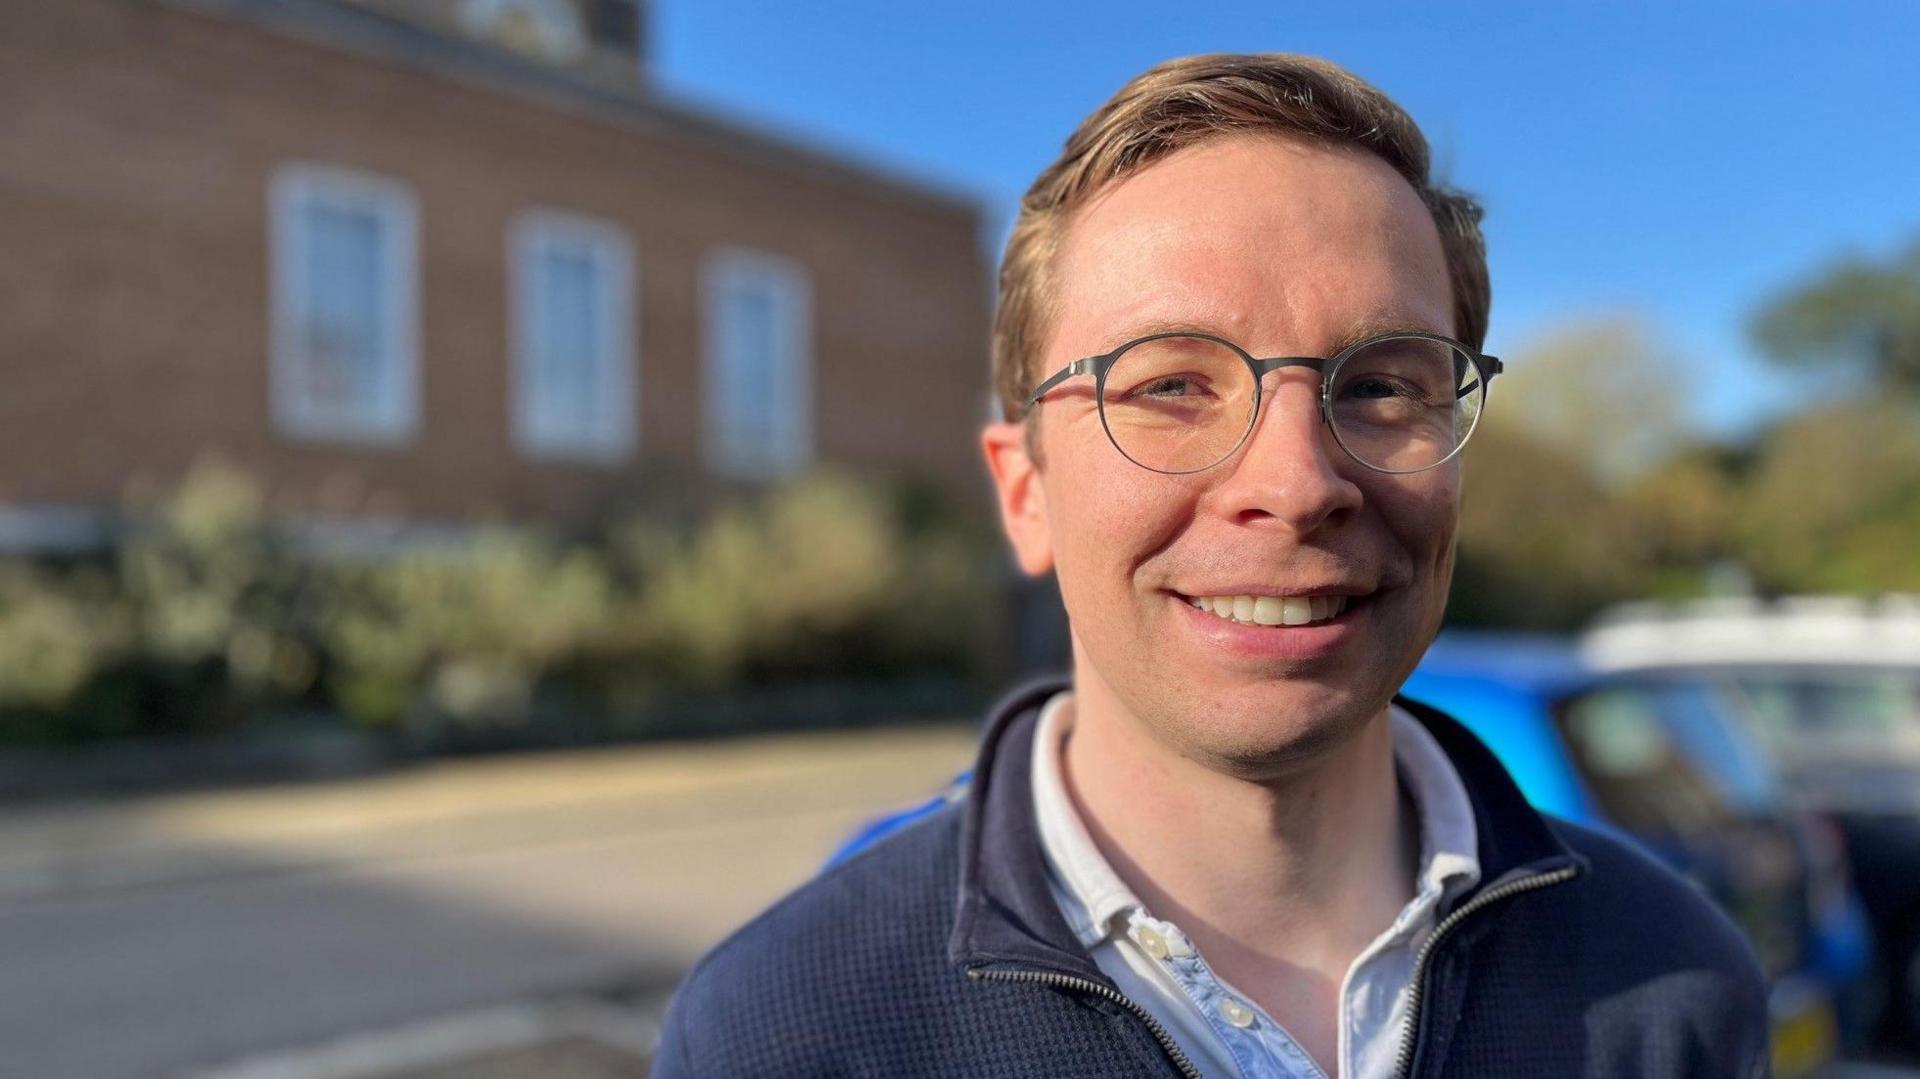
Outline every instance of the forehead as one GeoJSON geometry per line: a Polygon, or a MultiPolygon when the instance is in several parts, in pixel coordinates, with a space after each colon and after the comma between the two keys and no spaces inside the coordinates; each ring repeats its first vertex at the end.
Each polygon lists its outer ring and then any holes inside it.
{"type": "Polygon", "coordinates": [[[1326,352],[1367,328],[1392,327],[1453,333],[1450,288],[1437,229],[1415,190],[1385,162],[1358,149],[1324,146],[1270,134],[1220,137],[1180,151],[1104,188],[1068,222],[1054,267],[1056,316],[1046,352],[1053,360],[1100,351],[1154,329],[1178,325],[1219,333],[1256,352],[1326,352]]]}

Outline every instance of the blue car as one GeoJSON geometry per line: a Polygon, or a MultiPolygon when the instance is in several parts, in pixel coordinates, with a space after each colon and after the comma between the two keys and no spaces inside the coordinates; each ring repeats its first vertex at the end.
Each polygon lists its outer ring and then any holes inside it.
{"type": "MultiPolygon", "coordinates": [[[[1781,1076],[1807,1075],[1829,1062],[1856,1017],[1870,1014],[1872,1003],[1857,999],[1871,966],[1872,943],[1841,844],[1826,821],[1786,809],[1766,756],[1706,683],[1686,676],[1606,675],[1582,663],[1569,642],[1553,637],[1499,633],[1447,633],[1436,641],[1402,692],[1457,717],[1495,753],[1533,804],[1550,814],[1625,837],[1700,886],[1746,931],[1772,982],[1775,1071],[1781,1076]]],[[[835,852],[829,865],[962,797],[970,775],[962,772],[946,790],[918,806],[868,823],[835,852]]]]}
{"type": "Polygon", "coordinates": [[[1830,1060],[1838,1044],[1866,1041],[1873,942],[1840,839],[1831,821],[1789,808],[1766,754],[1707,681],[1685,675],[1605,674],[1583,663],[1568,642],[1557,638],[1491,633],[1449,633],[1436,641],[1402,692],[1454,715],[1497,754],[1531,802],[1548,813],[1628,838],[1701,887],[1745,930],[1772,982],[1776,1074],[1805,1075],[1830,1060]]]}

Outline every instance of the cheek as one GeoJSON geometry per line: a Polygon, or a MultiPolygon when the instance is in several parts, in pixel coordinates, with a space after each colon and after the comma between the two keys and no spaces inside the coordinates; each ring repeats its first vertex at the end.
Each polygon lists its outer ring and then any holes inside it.
{"type": "Polygon", "coordinates": [[[1431,472],[1402,477],[1383,477],[1367,494],[1391,533],[1419,571],[1436,568],[1442,571],[1451,566],[1459,513],[1459,473],[1456,467],[1444,466],[1431,472]]]}
{"type": "Polygon", "coordinates": [[[1058,571],[1063,588],[1078,590],[1126,589],[1133,570],[1173,543],[1192,522],[1197,494],[1177,479],[1152,473],[1131,464],[1114,451],[1101,434],[1097,444],[1068,444],[1066,438],[1049,450],[1048,505],[1058,571]]]}

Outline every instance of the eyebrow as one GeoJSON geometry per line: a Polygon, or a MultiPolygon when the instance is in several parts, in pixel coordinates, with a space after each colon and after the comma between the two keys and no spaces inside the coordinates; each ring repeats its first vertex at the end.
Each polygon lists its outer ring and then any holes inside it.
{"type": "Polygon", "coordinates": [[[1418,332],[1451,337],[1451,328],[1443,329],[1428,325],[1423,319],[1398,316],[1376,316],[1365,317],[1350,324],[1339,340],[1339,348],[1343,349],[1366,338],[1396,333],[1418,332]]]}
{"type": "MultiPolygon", "coordinates": [[[[1387,315],[1369,315],[1349,323],[1325,355],[1333,355],[1354,344],[1367,338],[1389,334],[1410,332],[1429,333],[1450,336],[1447,332],[1428,326],[1424,319],[1387,315]]],[[[1106,354],[1128,342],[1161,334],[1191,333],[1220,337],[1245,347],[1231,335],[1220,331],[1202,320],[1178,319],[1156,319],[1129,325],[1125,330],[1104,338],[1099,352],[1090,355],[1106,354]]]]}

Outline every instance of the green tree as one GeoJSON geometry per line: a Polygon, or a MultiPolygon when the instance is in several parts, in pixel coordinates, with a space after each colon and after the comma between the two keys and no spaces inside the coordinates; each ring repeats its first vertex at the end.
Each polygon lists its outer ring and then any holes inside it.
{"type": "Polygon", "coordinates": [[[1502,424],[1578,460],[1593,478],[1612,488],[1645,474],[1689,440],[1693,417],[1690,408],[1690,369],[1684,359],[1633,316],[1590,318],[1566,325],[1508,358],[1507,371],[1491,384],[1487,422],[1502,424]]]}
{"type": "Polygon", "coordinates": [[[1771,299],[1760,309],[1752,324],[1753,338],[1766,355],[1785,366],[1846,371],[1873,386],[1920,395],[1920,239],[1916,239],[1906,250],[1884,261],[1848,256],[1771,299]]]}
{"type": "Polygon", "coordinates": [[[1768,435],[1744,494],[1735,533],[1740,552],[1763,588],[1782,592],[1876,592],[1886,590],[1920,590],[1920,406],[1894,398],[1836,405],[1792,419],[1768,435]]]}
{"type": "Polygon", "coordinates": [[[1642,593],[1648,573],[1641,535],[1625,500],[1596,479],[1587,460],[1579,454],[1544,441],[1510,423],[1494,421],[1476,435],[1465,451],[1463,495],[1455,576],[1448,614],[1449,623],[1566,630],[1576,627],[1607,603],[1642,593]]]}
{"type": "Polygon", "coordinates": [[[1483,426],[1465,451],[1463,499],[1455,582],[1448,618],[1455,623],[1554,629],[1573,629],[1606,604],[1661,589],[1667,576],[1697,581],[1719,547],[1731,513],[1717,479],[1704,465],[1671,471],[1667,464],[1691,449],[1690,368],[1637,318],[1614,316],[1574,321],[1509,358],[1508,369],[1493,385],[1483,426]]]}
{"type": "Polygon", "coordinates": [[[1744,448],[1698,443],[1685,446],[1622,491],[1627,515],[1635,524],[1637,541],[1651,569],[1647,589],[1660,598],[1694,598],[1714,589],[1717,575],[1743,573],[1745,557],[1737,538],[1737,526],[1752,465],[1752,452],[1744,448]]]}

